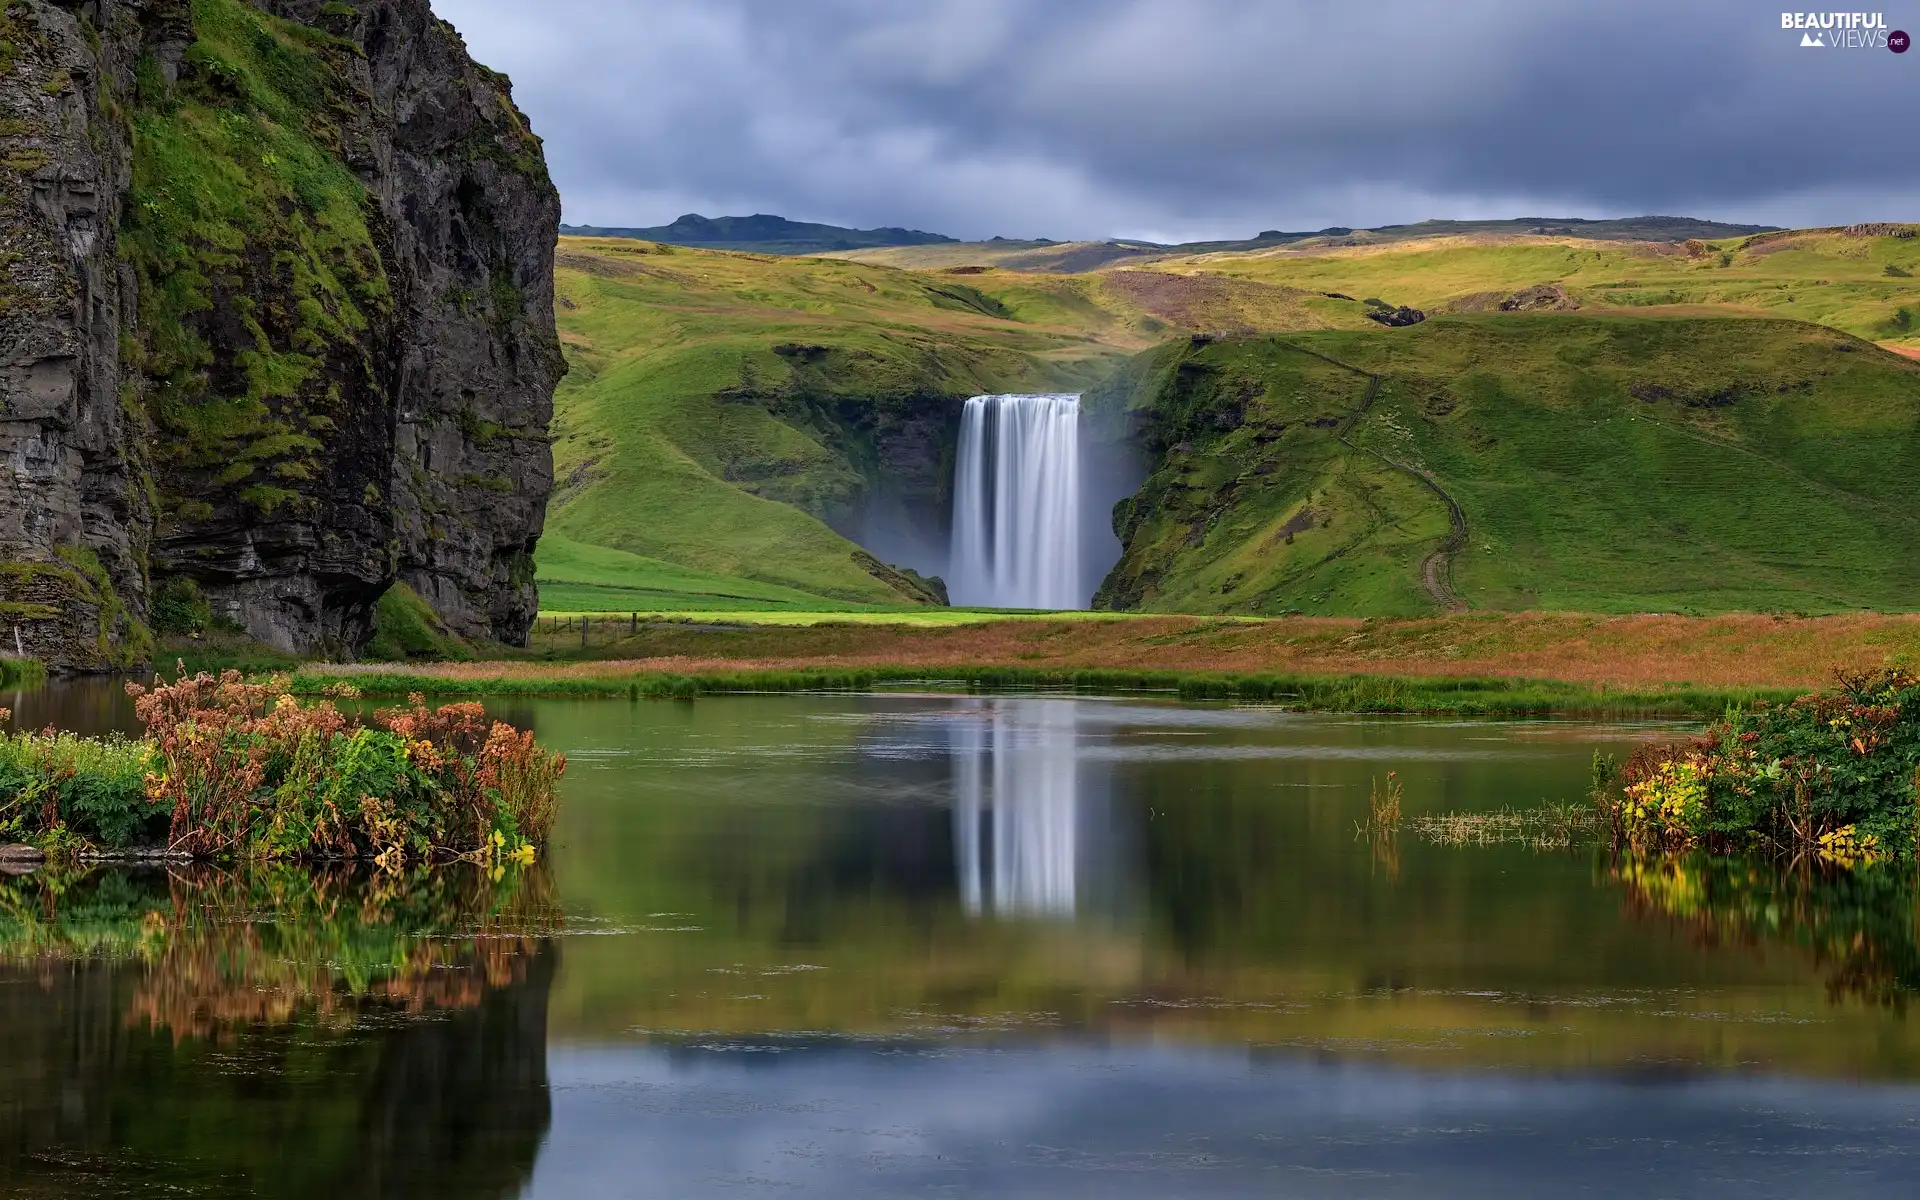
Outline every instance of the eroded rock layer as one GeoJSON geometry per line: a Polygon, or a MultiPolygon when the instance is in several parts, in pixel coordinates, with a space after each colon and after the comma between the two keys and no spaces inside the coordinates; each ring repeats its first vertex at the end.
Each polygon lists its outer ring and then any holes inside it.
{"type": "Polygon", "coordinates": [[[531,556],[552,478],[546,430],[561,362],[552,322],[552,259],[559,205],[535,139],[502,77],[476,64],[424,0],[12,0],[0,22],[0,564],[0,641],[61,667],[99,667],[145,660],[152,600],[188,601],[286,651],[351,653],[369,637],[374,601],[397,580],[409,583],[462,635],[520,642],[535,609],[531,556]]]}

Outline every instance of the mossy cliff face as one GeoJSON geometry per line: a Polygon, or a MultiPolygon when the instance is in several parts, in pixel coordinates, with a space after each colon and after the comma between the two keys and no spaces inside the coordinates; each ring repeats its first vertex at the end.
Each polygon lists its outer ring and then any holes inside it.
{"type": "MultiPolygon", "coordinates": [[[[74,215],[31,194],[32,238],[79,281],[100,274],[106,305],[73,304],[67,327],[89,352],[49,369],[78,378],[82,363],[99,361],[68,425],[95,429],[119,473],[108,476],[74,453],[75,494],[106,490],[118,503],[104,520],[52,523],[37,544],[0,551],[18,562],[64,562],[61,546],[91,550],[125,617],[123,633],[92,617],[90,645],[64,613],[30,623],[31,652],[76,667],[140,657],[147,586],[186,576],[221,615],[282,650],[352,652],[368,639],[375,601],[404,579],[461,635],[521,641],[535,609],[531,559],[552,477],[546,431],[561,363],[552,325],[551,265],[559,205],[534,138],[500,77],[471,62],[457,35],[420,0],[105,0],[82,4],[13,0],[11,19],[61,31],[78,63],[93,123],[64,139],[73,158],[84,144],[102,164],[86,177],[105,212],[87,246],[71,232],[74,215]]],[[[49,488],[31,481],[16,489],[24,502],[48,505],[49,488]]]]}
{"type": "Polygon", "coordinates": [[[0,7],[0,654],[22,650],[57,663],[106,666],[138,660],[150,644],[142,620],[152,511],[144,464],[143,416],[121,368],[121,330],[134,305],[132,274],[117,258],[115,233],[133,164],[118,97],[130,77],[116,67],[128,61],[128,46],[110,46],[66,8],[15,0],[0,7]]]}

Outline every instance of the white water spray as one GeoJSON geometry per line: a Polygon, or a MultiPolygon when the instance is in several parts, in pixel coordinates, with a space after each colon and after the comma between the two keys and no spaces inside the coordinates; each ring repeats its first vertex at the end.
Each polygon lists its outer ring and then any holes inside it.
{"type": "Polygon", "coordinates": [[[964,409],[956,469],[952,559],[946,582],[956,605],[1045,609],[1077,609],[1087,607],[1081,584],[1079,453],[1078,445],[1079,395],[983,395],[968,400],[964,409]]]}

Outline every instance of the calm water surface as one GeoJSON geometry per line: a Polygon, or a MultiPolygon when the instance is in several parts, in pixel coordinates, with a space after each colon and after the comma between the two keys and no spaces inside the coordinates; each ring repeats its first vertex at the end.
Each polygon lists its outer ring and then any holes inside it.
{"type": "MultiPolygon", "coordinates": [[[[1648,729],[1588,724],[1388,721],[1114,700],[889,695],[744,697],[671,702],[514,702],[497,710],[571,756],[562,821],[549,863],[498,878],[459,868],[403,882],[288,872],[117,872],[0,881],[0,1194],[30,1196],[1124,1196],[1885,1195],[1920,1180],[1920,1045],[1906,1002],[1919,977],[1913,881],[1619,865],[1590,850],[1436,846],[1406,831],[1390,845],[1355,837],[1373,782],[1397,771],[1411,813],[1533,805],[1582,795],[1592,753],[1627,751],[1648,729]]],[[[25,720],[106,727],[126,719],[107,697],[15,698],[25,720]]]]}

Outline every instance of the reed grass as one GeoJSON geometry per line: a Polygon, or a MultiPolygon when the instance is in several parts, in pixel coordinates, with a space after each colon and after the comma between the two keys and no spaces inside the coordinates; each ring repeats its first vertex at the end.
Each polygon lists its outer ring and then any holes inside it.
{"type": "Polygon", "coordinates": [[[1450,812],[1417,816],[1410,823],[1415,835],[1431,843],[1451,847],[1479,847],[1521,845],[1537,850],[1568,849],[1584,842],[1597,841],[1606,831],[1606,823],[1600,811],[1590,806],[1571,803],[1556,803],[1533,809],[1504,808],[1485,812],[1450,812]]]}
{"type": "Polygon", "coordinates": [[[494,662],[394,669],[384,666],[310,667],[292,676],[291,689],[298,694],[317,695],[347,679],[365,695],[567,696],[689,699],[703,695],[821,691],[845,692],[907,686],[936,690],[999,692],[1046,690],[1092,693],[1153,692],[1191,701],[1258,703],[1308,711],[1508,717],[1580,716],[1712,719],[1735,705],[1791,697],[1787,689],[1676,688],[1621,692],[1553,681],[1369,675],[1319,676],[1106,669],[1060,669],[999,666],[958,667],[886,666],[862,669],[674,671],[623,663],[540,664],[494,662]]]}

